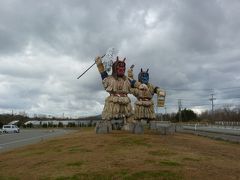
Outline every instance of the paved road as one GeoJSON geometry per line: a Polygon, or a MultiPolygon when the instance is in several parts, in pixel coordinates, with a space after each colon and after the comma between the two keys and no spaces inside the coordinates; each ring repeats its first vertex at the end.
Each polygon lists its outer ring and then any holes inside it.
{"type": "Polygon", "coordinates": [[[208,126],[182,126],[183,129],[188,130],[200,131],[205,132],[219,133],[223,134],[230,135],[240,136],[240,128],[238,127],[234,128],[230,127],[226,128],[226,127],[208,126]]]}
{"type": "Polygon", "coordinates": [[[215,139],[219,139],[228,141],[240,143],[240,136],[234,135],[225,134],[221,133],[208,132],[200,131],[186,130],[181,132],[189,133],[202,136],[209,137],[215,139]]]}
{"type": "Polygon", "coordinates": [[[177,132],[187,133],[191,133],[192,134],[204,136],[216,139],[220,139],[229,141],[233,142],[237,142],[240,143],[240,129],[238,128],[224,128],[210,127],[212,126],[206,127],[199,127],[187,126],[184,126],[176,128],[177,132]]]}
{"type": "Polygon", "coordinates": [[[15,148],[20,147],[27,145],[36,143],[46,139],[51,138],[58,136],[63,135],[67,133],[73,132],[73,130],[57,129],[52,130],[44,129],[22,129],[21,128],[20,133],[16,133],[2,134],[0,136],[0,152],[2,152],[10,150],[15,148]]]}
{"type": "MultiPolygon", "coordinates": [[[[181,133],[188,133],[192,134],[197,135],[218,139],[234,142],[240,143],[240,127],[232,127],[214,126],[204,126],[196,124],[197,125],[187,125],[177,124],[173,125],[174,128],[175,129],[171,128],[168,129],[169,133],[173,131],[181,133]]],[[[170,125],[166,122],[159,122],[156,127],[161,127],[168,126],[170,125]]]]}

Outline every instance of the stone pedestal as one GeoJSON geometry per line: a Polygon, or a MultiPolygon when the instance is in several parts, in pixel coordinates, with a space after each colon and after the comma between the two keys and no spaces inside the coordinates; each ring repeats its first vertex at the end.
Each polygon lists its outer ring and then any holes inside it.
{"type": "Polygon", "coordinates": [[[133,132],[134,126],[134,124],[132,123],[126,123],[128,124],[124,124],[122,128],[122,130],[133,132]]]}
{"type": "Polygon", "coordinates": [[[121,130],[124,124],[124,120],[122,119],[116,119],[118,120],[115,119],[113,120],[111,120],[112,128],[112,130],[121,130]]]}
{"type": "Polygon", "coordinates": [[[143,134],[144,132],[144,126],[140,123],[142,122],[136,122],[135,124],[134,122],[134,127],[132,131],[134,134],[143,134]]]}
{"type": "Polygon", "coordinates": [[[157,124],[156,132],[162,135],[165,135],[174,134],[175,130],[175,126],[173,124],[169,123],[166,123],[162,124],[157,124]]]}
{"type": "Polygon", "coordinates": [[[149,122],[150,124],[149,123],[150,130],[156,130],[157,128],[157,121],[151,121],[149,122]]]}
{"type": "Polygon", "coordinates": [[[101,121],[97,122],[95,129],[96,134],[104,134],[108,133],[112,131],[112,126],[111,122],[107,121],[101,121]]]}

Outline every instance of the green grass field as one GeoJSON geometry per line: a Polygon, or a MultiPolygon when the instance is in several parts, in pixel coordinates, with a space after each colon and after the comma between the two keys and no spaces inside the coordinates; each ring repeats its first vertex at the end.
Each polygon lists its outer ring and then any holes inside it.
{"type": "Polygon", "coordinates": [[[94,129],[85,128],[71,134],[57,138],[3,153],[0,154],[0,179],[54,179],[58,180],[69,179],[73,180],[78,179],[174,179],[240,179],[240,144],[231,143],[187,134],[178,134],[163,136],[146,130],[144,135],[137,135],[124,131],[114,131],[109,134],[95,134],[94,129]]]}

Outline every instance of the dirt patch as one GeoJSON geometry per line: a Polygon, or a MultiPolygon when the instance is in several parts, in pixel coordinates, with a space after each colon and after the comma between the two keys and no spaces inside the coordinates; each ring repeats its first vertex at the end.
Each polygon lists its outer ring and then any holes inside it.
{"type": "Polygon", "coordinates": [[[97,179],[240,179],[240,144],[225,142],[187,134],[178,134],[163,136],[155,134],[147,130],[144,135],[137,135],[122,131],[114,131],[110,134],[95,134],[94,129],[81,129],[80,131],[51,140],[0,154],[0,179],[97,179]]]}

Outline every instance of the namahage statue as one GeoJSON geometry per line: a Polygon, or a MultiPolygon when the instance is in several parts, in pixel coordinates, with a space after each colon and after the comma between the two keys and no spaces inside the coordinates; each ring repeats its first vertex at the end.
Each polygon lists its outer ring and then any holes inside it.
{"type": "MultiPolygon", "coordinates": [[[[156,104],[160,107],[164,107],[165,97],[165,91],[149,83],[149,77],[148,68],[146,72],[141,69],[140,73],[138,75],[138,81],[131,90],[131,92],[137,99],[134,105],[134,118],[136,121],[147,120],[147,122],[149,122],[156,119],[156,116],[154,110],[154,103],[152,98],[155,93],[158,95],[158,104],[156,104]]],[[[132,80],[134,79],[133,74],[133,68],[128,69],[128,77],[132,80]]]]}
{"type": "Polygon", "coordinates": [[[126,66],[125,59],[121,60],[117,57],[115,62],[112,65],[112,74],[108,76],[108,74],[104,67],[101,57],[96,57],[95,61],[101,76],[104,89],[110,94],[105,100],[104,108],[102,114],[102,120],[96,126],[96,133],[109,133],[112,129],[112,120],[120,120],[123,129],[132,131],[134,133],[143,133],[143,127],[140,121],[143,119],[148,121],[156,119],[156,116],[154,110],[154,103],[152,99],[155,92],[158,96],[158,106],[163,107],[165,99],[165,92],[159,88],[152,85],[149,81],[149,77],[148,70],[146,71],[141,70],[138,76],[138,82],[133,77],[133,65],[128,71],[128,78],[125,74],[126,66]],[[135,108],[134,115],[132,110],[131,101],[128,96],[131,92],[137,99],[135,103],[135,108]]]}
{"type": "MultiPolygon", "coordinates": [[[[104,68],[104,66],[100,57],[97,57],[95,60],[98,69],[101,75],[103,87],[109,94],[109,95],[105,100],[104,108],[102,114],[103,123],[105,120],[105,125],[108,124],[108,132],[111,131],[111,120],[116,119],[123,119],[125,124],[130,121],[130,117],[132,117],[133,113],[131,103],[131,101],[128,95],[130,92],[131,87],[131,83],[133,83],[136,81],[131,81],[125,74],[126,66],[125,62],[126,58],[119,60],[118,56],[113,64],[112,67],[112,75],[108,75],[107,71],[104,68]]],[[[97,130],[96,131],[98,134],[97,130]]]]}

